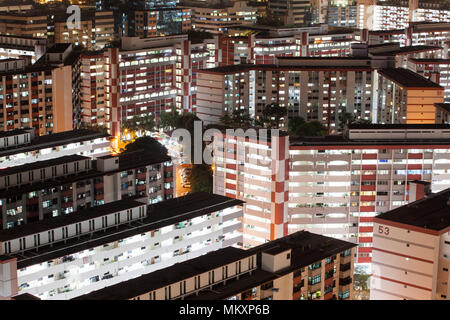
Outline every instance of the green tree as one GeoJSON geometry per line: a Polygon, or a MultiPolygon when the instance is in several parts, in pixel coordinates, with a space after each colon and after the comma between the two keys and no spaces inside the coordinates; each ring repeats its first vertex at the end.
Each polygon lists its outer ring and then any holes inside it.
{"type": "Polygon", "coordinates": [[[94,131],[103,133],[108,134],[108,129],[104,126],[103,126],[96,124],[81,123],[80,128],[81,129],[86,129],[94,131]]]}
{"type": "Polygon", "coordinates": [[[249,126],[253,125],[253,121],[248,113],[245,112],[240,110],[233,110],[232,115],[226,114],[220,118],[220,121],[222,125],[236,127],[249,126]]]}
{"type": "Polygon", "coordinates": [[[301,122],[301,120],[293,120],[289,126],[289,122],[288,124],[288,131],[293,135],[299,137],[325,136],[328,132],[327,128],[318,121],[314,120],[315,121],[305,122],[301,122]]]}
{"type": "Polygon", "coordinates": [[[143,133],[147,131],[154,131],[156,126],[155,123],[155,119],[153,115],[137,116],[137,115],[130,118],[132,119],[127,119],[122,121],[122,129],[127,129],[131,131],[142,133],[143,133]]]}
{"type": "Polygon", "coordinates": [[[171,111],[172,112],[162,112],[161,111],[159,120],[158,127],[163,129],[164,131],[168,131],[174,129],[176,126],[178,121],[179,115],[174,106],[171,111]]]}
{"type": "Polygon", "coordinates": [[[371,122],[370,120],[360,119],[356,119],[354,115],[348,112],[345,112],[341,114],[339,118],[340,122],[338,127],[340,132],[344,131],[344,127],[357,124],[371,124],[371,122]]]}
{"type": "Polygon", "coordinates": [[[144,136],[137,139],[133,142],[126,145],[124,153],[127,153],[136,151],[140,150],[144,150],[147,152],[155,154],[167,155],[168,151],[166,147],[160,143],[155,139],[149,136],[144,136]]]}
{"type": "Polygon", "coordinates": [[[298,131],[300,126],[302,126],[305,122],[305,120],[301,117],[292,117],[294,118],[289,118],[288,123],[288,132],[290,133],[294,133],[294,134],[298,131]]]}
{"type": "Polygon", "coordinates": [[[226,126],[232,126],[234,125],[233,118],[228,114],[226,114],[220,118],[220,123],[226,126]]]}
{"type": "Polygon", "coordinates": [[[200,119],[194,114],[196,113],[185,113],[181,115],[179,115],[179,116],[176,123],[176,128],[182,128],[186,129],[192,133],[193,133],[194,127],[194,122],[196,121],[200,121],[200,119]]]}
{"type": "Polygon", "coordinates": [[[287,116],[287,109],[284,107],[278,106],[280,105],[276,103],[272,103],[265,106],[262,112],[262,116],[261,119],[260,119],[264,127],[268,128],[273,129],[279,128],[282,123],[282,119],[287,116]]]}
{"type": "Polygon", "coordinates": [[[213,193],[213,180],[211,166],[204,164],[194,164],[190,173],[188,176],[188,179],[191,185],[191,189],[190,193],[201,192],[213,193]]]}

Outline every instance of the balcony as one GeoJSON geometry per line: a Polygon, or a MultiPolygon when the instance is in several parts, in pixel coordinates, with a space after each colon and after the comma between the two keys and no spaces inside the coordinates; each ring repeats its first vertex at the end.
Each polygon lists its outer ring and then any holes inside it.
{"type": "Polygon", "coordinates": [[[324,300],[336,300],[336,296],[332,291],[327,293],[324,296],[324,300]]]}
{"type": "MultiPolygon", "coordinates": [[[[339,270],[342,272],[346,271],[351,269],[351,263],[349,262],[347,263],[341,263],[340,266],[339,270]]],[[[342,259],[341,260],[342,262],[342,259]]]]}
{"type": "Polygon", "coordinates": [[[315,292],[320,290],[321,288],[321,282],[314,284],[309,284],[308,290],[311,292],[315,292]]]}
{"type": "Polygon", "coordinates": [[[343,265],[351,262],[351,255],[348,255],[344,257],[342,255],[340,258],[340,263],[343,265]]]}
{"type": "Polygon", "coordinates": [[[342,269],[339,275],[340,278],[343,279],[349,278],[352,279],[350,278],[351,274],[351,269],[347,269],[349,270],[342,271],[342,269]]]}
{"type": "MultiPolygon", "coordinates": [[[[352,283],[352,278],[349,276],[348,276],[344,278],[340,278],[339,281],[339,286],[341,287],[346,286],[352,283]]],[[[346,290],[342,290],[340,291],[344,291],[346,290]]]]}

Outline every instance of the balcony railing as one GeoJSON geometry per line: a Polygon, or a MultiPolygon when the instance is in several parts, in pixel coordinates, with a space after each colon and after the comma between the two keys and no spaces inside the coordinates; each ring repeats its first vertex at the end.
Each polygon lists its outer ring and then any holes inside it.
{"type": "Polygon", "coordinates": [[[340,286],[344,286],[348,285],[352,283],[352,278],[349,276],[345,278],[340,278],[339,283],[340,286]]]}

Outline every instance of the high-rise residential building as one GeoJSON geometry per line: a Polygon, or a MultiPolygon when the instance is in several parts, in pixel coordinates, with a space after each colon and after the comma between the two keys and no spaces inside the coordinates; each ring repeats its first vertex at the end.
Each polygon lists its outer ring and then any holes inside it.
{"type": "Polygon", "coordinates": [[[75,154],[46,160],[29,163],[4,169],[0,174],[0,199],[2,216],[1,221],[3,229],[12,228],[25,224],[67,214],[76,211],[135,196],[146,198],[147,203],[156,203],[173,197],[173,167],[170,157],[149,153],[144,150],[115,156],[108,156],[97,157],[95,161],[90,157],[75,154]]]}
{"type": "Polygon", "coordinates": [[[80,108],[81,104],[80,77],[79,71],[80,65],[79,55],[73,51],[71,44],[59,44],[52,47],[33,65],[28,65],[24,59],[12,59],[0,60],[0,104],[3,108],[0,114],[0,131],[6,131],[30,127],[34,128],[37,135],[69,131],[80,126],[80,108]]]}
{"type": "Polygon", "coordinates": [[[0,265],[2,269],[0,276],[0,298],[7,298],[18,294],[31,294],[43,299],[69,299],[153,272],[197,257],[206,253],[235,245],[242,240],[242,235],[237,231],[241,224],[239,219],[242,215],[241,201],[221,196],[202,193],[198,193],[147,206],[141,199],[123,199],[89,209],[81,210],[71,214],[32,223],[9,230],[0,230],[0,265]]]}
{"type": "Polygon", "coordinates": [[[115,40],[114,21],[114,16],[113,11],[97,11],[89,9],[81,9],[78,22],[73,15],[74,12],[63,10],[59,8],[53,11],[49,10],[35,9],[25,11],[10,13],[0,13],[0,34],[22,37],[27,37],[46,38],[49,44],[62,43],[71,43],[77,46],[81,46],[89,50],[97,50],[102,48],[110,42],[115,40]]]}
{"type": "Polygon", "coordinates": [[[191,8],[191,17],[192,29],[200,31],[206,31],[215,34],[220,34],[226,32],[231,27],[238,25],[251,25],[256,23],[257,17],[257,8],[248,5],[246,1],[239,1],[218,0],[209,2],[199,1],[182,1],[180,4],[180,9],[191,8]]]}
{"type": "Polygon", "coordinates": [[[450,59],[416,59],[412,58],[408,60],[408,68],[418,74],[444,87],[444,103],[450,103],[450,59]]]}
{"type": "Polygon", "coordinates": [[[71,43],[77,46],[81,46],[89,50],[98,50],[103,48],[108,44],[116,39],[114,31],[114,18],[113,11],[105,11],[81,10],[80,21],[67,23],[70,22],[69,15],[65,13],[56,18],[53,26],[54,30],[54,43],[71,43]]]}
{"type": "Polygon", "coordinates": [[[354,28],[358,26],[358,10],[357,1],[349,0],[351,1],[346,0],[342,1],[339,0],[335,1],[333,0],[328,3],[328,5],[326,9],[327,13],[327,25],[335,27],[350,27],[354,28]]]}
{"type": "Polygon", "coordinates": [[[430,182],[432,191],[437,192],[447,187],[450,164],[447,159],[450,152],[449,135],[450,125],[363,125],[350,127],[345,136],[335,136],[311,138],[295,138],[282,134],[271,136],[269,141],[260,140],[250,131],[247,136],[228,133],[214,135],[213,154],[214,193],[245,200],[243,226],[244,246],[254,246],[300,230],[305,230],[353,242],[359,244],[356,263],[371,263],[373,219],[378,214],[404,205],[411,199],[419,199],[424,192],[419,181],[430,182]],[[411,184],[418,184],[413,189],[411,184]]]}
{"type": "MultiPolygon", "coordinates": [[[[199,118],[207,123],[219,123],[221,117],[237,109],[256,119],[260,117],[265,106],[274,103],[287,108],[288,117],[300,116],[309,121],[316,120],[324,124],[332,131],[339,131],[343,113],[350,113],[357,119],[383,123],[406,123],[408,111],[411,123],[435,123],[435,114],[434,103],[443,103],[444,88],[414,72],[402,68],[392,69],[396,66],[406,66],[408,59],[421,59],[433,57],[435,52],[442,49],[438,47],[421,45],[402,47],[395,43],[368,46],[363,44],[351,43],[351,56],[333,57],[287,56],[293,52],[273,57],[276,63],[270,64],[270,60],[263,60],[266,64],[251,64],[227,65],[198,71],[197,83],[198,91],[196,108],[199,118]],[[420,97],[419,101],[413,97],[420,97]]],[[[228,47],[222,46],[222,52],[226,52],[228,47]]]]}
{"type": "Polygon", "coordinates": [[[31,63],[35,63],[46,51],[46,40],[42,38],[22,37],[14,36],[0,35],[0,59],[23,59],[30,58],[31,63]]]}
{"type": "Polygon", "coordinates": [[[245,64],[205,69],[198,72],[197,79],[197,101],[196,108],[198,117],[206,123],[219,123],[220,117],[235,110],[242,110],[257,119],[262,115],[263,108],[269,103],[276,103],[288,109],[288,117],[300,116],[307,120],[317,120],[329,126],[331,130],[337,129],[341,120],[340,116],[341,112],[351,112],[356,118],[368,120],[372,119],[373,99],[373,75],[375,67],[372,63],[370,58],[364,57],[317,58],[309,57],[278,57],[276,65],[261,65],[245,64]]]}
{"type": "Polygon", "coordinates": [[[191,8],[157,8],[159,9],[133,11],[128,13],[124,33],[127,36],[132,37],[134,36],[144,38],[156,36],[165,36],[185,33],[191,29],[191,8]]]}
{"type": "Polygon", "coordinates": [[[416,0],[390,0],[386,1],[372,0],[357,0],[358,12],[358,26],[360,29],[379,30],[393,30],[404,29],[416,22],[450,22],[450,8],[446,2],[447,1],[431,0],[420,1],[416,0]]]}
{"type": "Polygon", "coordinates": [[[392,124],[396,123],[403,124],[413,124],[417,123],[432,124],[436,123],[436,112],[435,103],[444,103],[444,87],[432,81],[427,79],[416,73],[407,69],[399,68],[391,68],[389,69],[382,69],[378,71],[379,76],[378,91],[377,123],[388,124],[392,124]]]}
{"type": "Polygon", "coordinates": [[[118,48],[110,48],[100,51],[83,51],[80,55],[81,65],[80,69],[81,75],[81,121],[82,125],[105,127],[111,135],[117,136],[120,130],[120,114],[119,93],[120,89],[119,76],[119,63],[118,48]]]}
{"type": "Polygon", "coordinates": [[[13,12],[0,12],[0,35],[10,35],[15,36],[24,37],[47,38],[47,31],[48,21],[47,14],[43,12],[34,10],[25,10],[27,11],[13,12]]]}
{"type": "Polygon", "coordinates": [[[258,25],[254,26],[239,26],[234,28],[230,28],[227,35],[220,36],[219,45],[222,58],[219,64],[221,66],[244,63],[267,64],[274,64],[278,56],[290,56],[294,57],[298,56],[331,57],[348,56],[351,52],[351,44],[356,43],[361,41],[361,32],[353,30],[345,30],[341,28],[333,30],[324,23],[318,26],[306,27],[280,27],[278,28],[258,25]]]}
{"type": "Polygon", "coordinates": [[[415,23],[409,27],[395,30],[363,30],[367,35],[364,40],[370,45],[374,45],[386,43],[397,42],[402,46],[423,45],[441,47],[443,51],[439,52],[437,58],[448,58],[448,42],[450,38],[450,22],[443,23],[415,23]]]}
{"type": "Polygon", "coordinates": [[[77,297],[76,300],[167,300],[180,299],[188,301],[196,300],[348,300],[352,296],[353,268],[355,244],[307,232],[301,231],[249,250],[228,247],[149,274],[77,297]]]}
{"type": "Polygon", "coordinates": [[[33,129],[19,129],[0,133],[0,168],[4,169],[29,163],[51,159],[69,155],[79,155],[94,158],[109,154],[110,148],[109,135],[95,131],[82,129],[57,133],[51,135],[35,136],[33,129]]]}
{"type": "Polygon", "coordinates": [[[430,195],[425,198],[381,214],[374,218],[374,229],[372,267],[372,273],[370,289],[370,300],[450,300],[449,280],[450,230],[450,217],[449,213],[450,195],[450,188],[437,193],[430,195]]]}
{"type": "Polygon", "coordinates": [[[270,15],[278,19],[285,25],[293,25],[310,24],[315,21],[313,17],[315,12],[312,6],[313,1],[309,0],[290,0],[286,1],[278,0],[268,0],[268,11],[270,15]]]}
{"type": "Polygon", "coordinates": [[[136,115],[145,114],[154,114],[158,120],[160,112],[170,111],[174,106],[179,110],[192,111],[195,98],[197,73],[197,69],[208,67],[216,64],[216,58],[212,55],[216,54],[215,39],[200,40],[189,39],[187,34],[173,36],[148,38],[126,37],[122,38],[122,46],[119,52],[120,105],[122,119],[130,118],[136,115]]]}

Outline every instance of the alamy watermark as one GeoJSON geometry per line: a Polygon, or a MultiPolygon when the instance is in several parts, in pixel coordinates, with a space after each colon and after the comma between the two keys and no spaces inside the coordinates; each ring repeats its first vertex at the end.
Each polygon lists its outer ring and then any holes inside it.
{"type": "MultiPolygon", "coordinates": [[[[202,121],[194,121],[193,137],[190,131],[180,128],[173,131],[171,138],[179,142],[182,146],[185,163],[194,164],[205,164],[209,165],[213,164],[233,164],[250,166],[267,167],[273,164],[273,156],[279,153],[279,143],[273,144],[274,138],[280,135],[279,129],[259,129],[249,128],[244,131],[242,128],[234,129],[226,129],[224,134],[221,130],[214,128],[210,128],[203,132],[202,121]],[[204,148],[203,142],[206,142],[206,147],[204,148]]],[[[272,174],[272,171],[262,170],[260,174],[272,174]]]]}
{"type": "Polygon", "coordinates": [[[68,30],[79,29],[81,29],[81,8],[78,6],[74,5],[70,5],[69,7],[68,5],[66,12],[69,16],[66,21],[68,30]]]}

